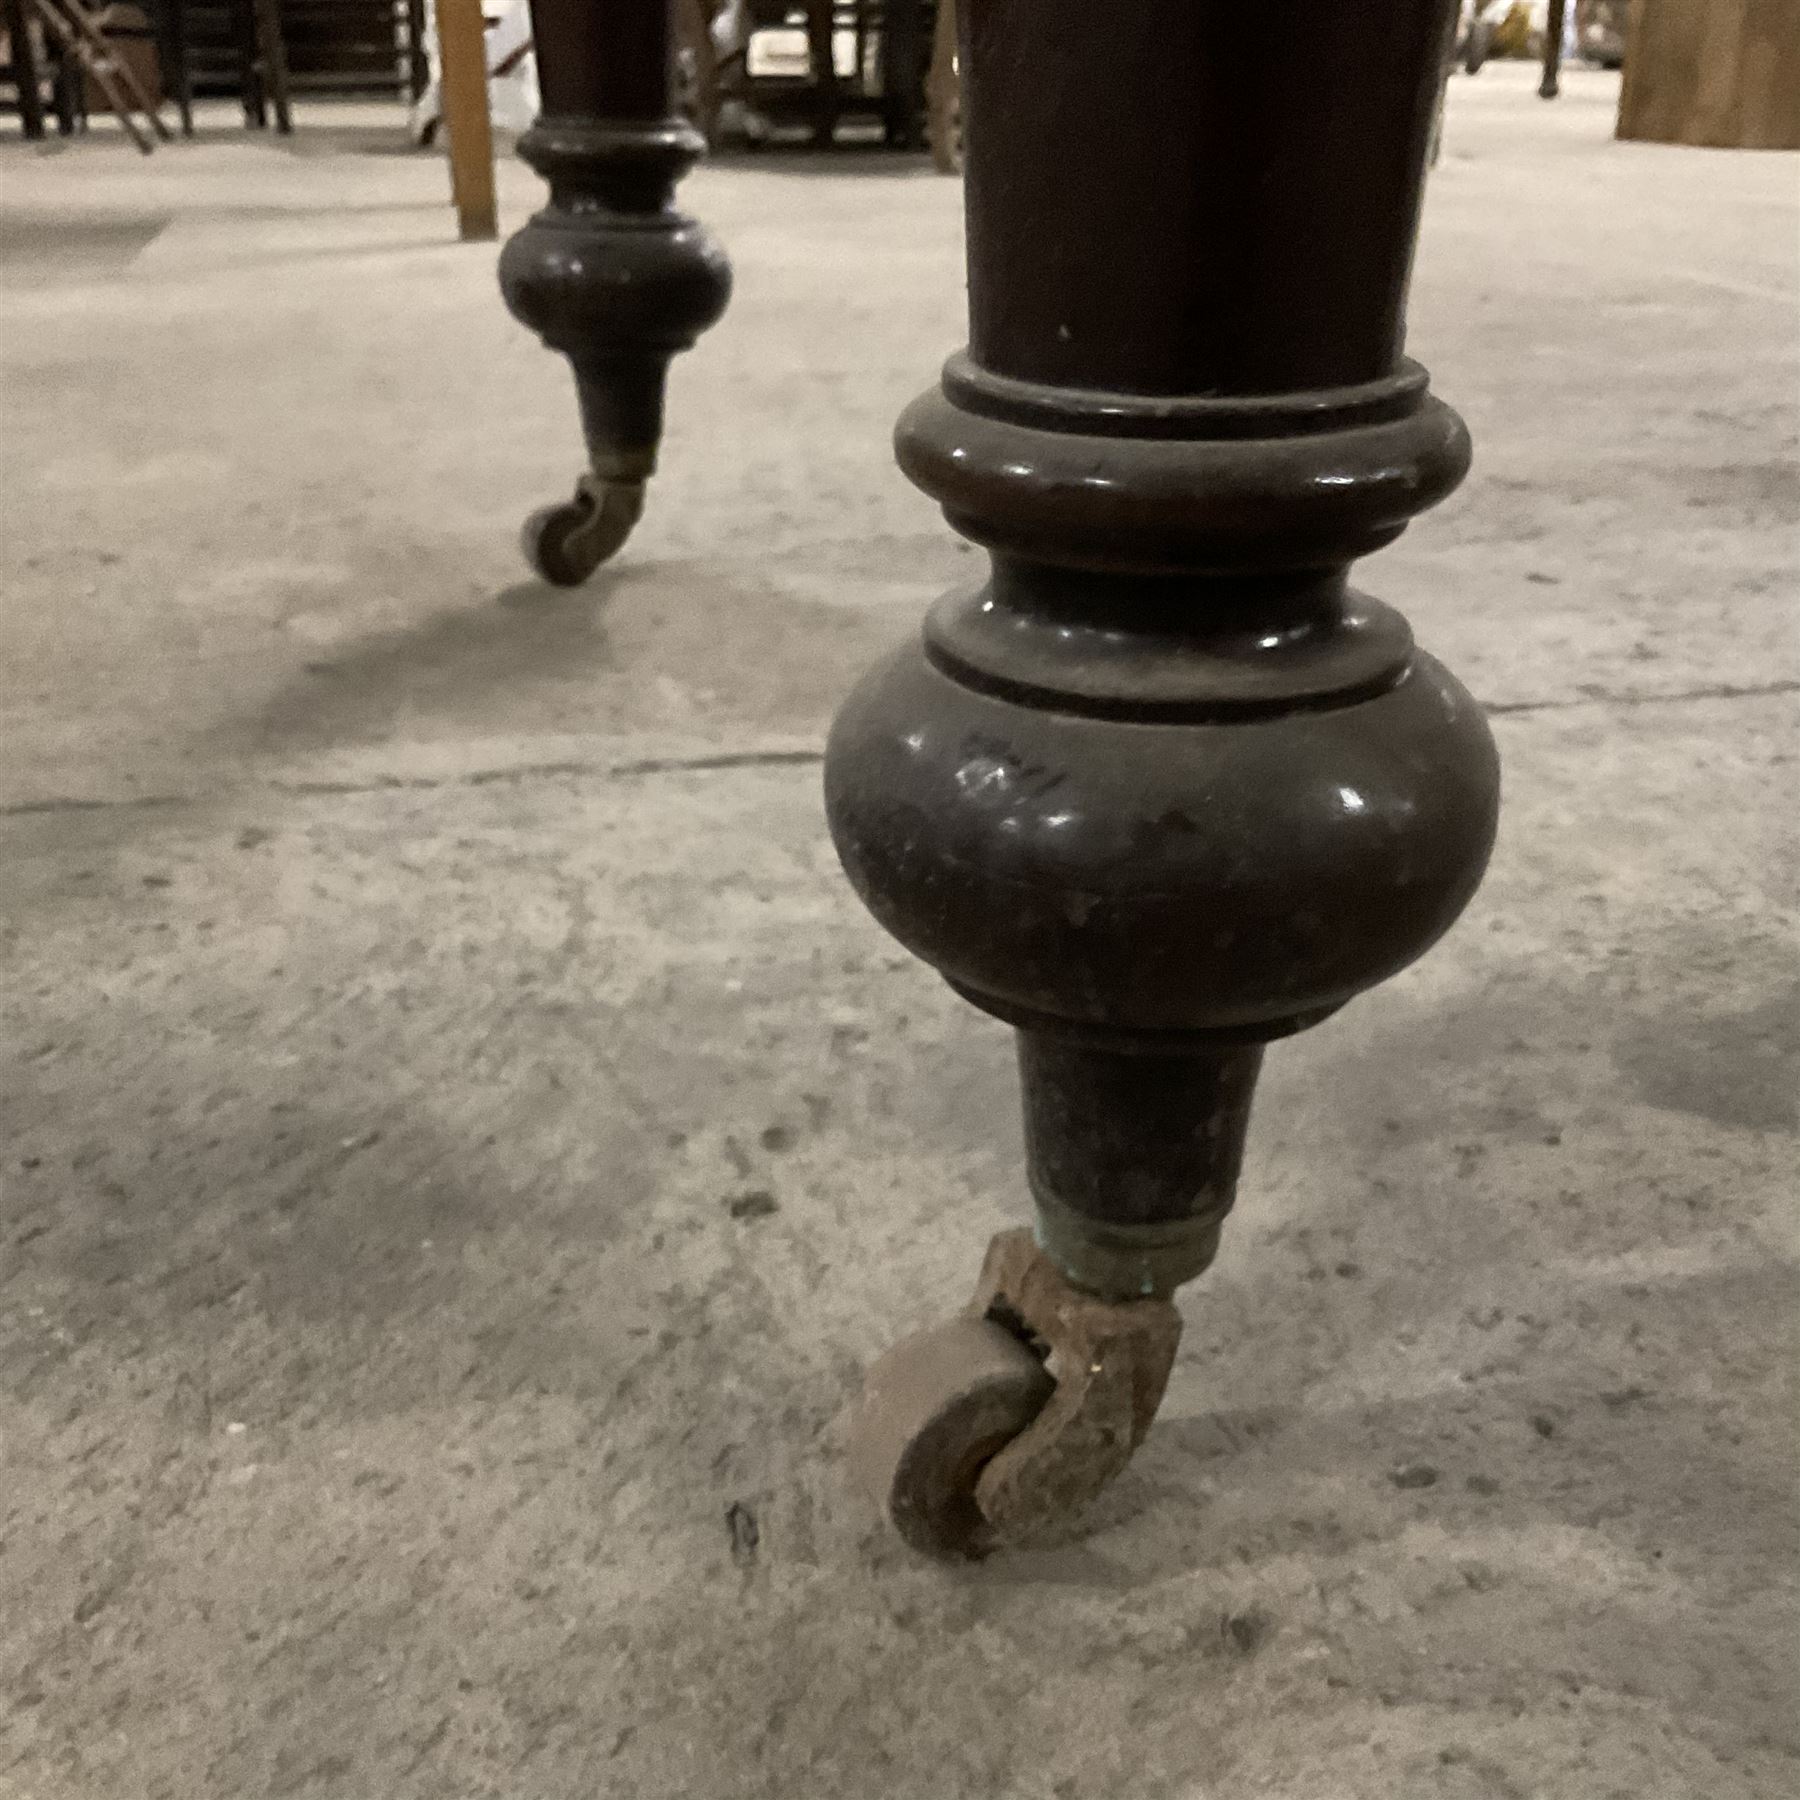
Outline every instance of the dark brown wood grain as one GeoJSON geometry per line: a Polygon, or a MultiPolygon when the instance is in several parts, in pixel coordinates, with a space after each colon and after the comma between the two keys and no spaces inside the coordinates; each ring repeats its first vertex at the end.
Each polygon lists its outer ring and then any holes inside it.
{"type": "Polygon", "coordinates": [[[1097,6],[1085,0],[963,0],[963,99],[967,181],[971,343],[978,360],[999,373],[1052,384],[1143,393],[1261,394],[1367,381],[1391,371],[1400,350],[1404,293],[1449,14],[1442,0],[1391,0],[1379,7],[1263,0],[1254,5],[1168,0],[1097,6]]]}
{"type": "Polygon", "coordinates": [[[667,0],[536,0],[531,9],[543,111],[547,117],[584,115],[621,121],[662,119],[670,112],[672,39],[671,14],[667,0]]]}

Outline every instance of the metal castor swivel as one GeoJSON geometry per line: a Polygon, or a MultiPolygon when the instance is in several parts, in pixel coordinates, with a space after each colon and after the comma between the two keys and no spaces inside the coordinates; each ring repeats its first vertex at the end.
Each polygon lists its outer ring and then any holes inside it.
{"type": "Polygon", "coordinates": [[[646,494],[643,482],[613,482],[587,474],[581,478],[573,499],[540,509],[528,518],[521,534],[522,549],[533,570],[545,581],[559,587],[577,587],[623,546],[642,513],[646,494]]]}
{"type": "Polygon", "coordinates": [[[902,1340],[871,1366],[850,1439],[855,1472],[899,1535],[915,1549],[942,1558],[977,1558],[1078,1512],[1119,1474],[1148,1431],[1171,1372],[1181,1329],[1179,1312],[1165,1299],[1104,1300],[1074,1287],[1036,1244],[1029,1229],[1001,1233],[991,1242],[975,1297],[965,1315],[902,1340]]]}

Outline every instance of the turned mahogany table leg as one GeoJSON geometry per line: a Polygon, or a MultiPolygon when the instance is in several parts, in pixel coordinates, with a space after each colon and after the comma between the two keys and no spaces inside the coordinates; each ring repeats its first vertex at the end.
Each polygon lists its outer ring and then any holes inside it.
{"type": "Polygon", "coordinates": [[[835,721],[824,771],[829,821],[846,872],[880,922],[973,1003],[1016,1027],[1036,1232],[996,1239],[968,1315],[893,1350],[872,1372],[857,1456],[891,1519],[921,1549],[971,1553],[1070,1510],[1116,1473],[1150,1425],[1181,1323],[1168,1297],[1211,1263],[1231,1208],[1263,1046],[1316,1023],[1420,955],[1450,926],[1479,884],[1495,831],[1499,768],[1481,710],[1390,608],[1350,584],[1350,566],[1452,490],[1469,461],[1465,428],[1403,352],[1404,300],[1452,0],[1391,0],[1374,32],[1364,0],[1313,0],[1302,32],[1283,9],[1219,0],[960,0],[971,340],[899,422],[900,466],[992,560],[985,581],[940,600],[923,629],[858,686],[835,721]]]}
{"type": "Polygon", "coordinates": [[[501,287],[511,311],[572,362],[589,462],[573,500],[537,512],[524,529],[526,554],[541,577],[560,585],[577,585],[623,544],[640,515],[662,432],[665,379],[669,361],[721,315],[730,293],[730,266],[710,235],[671,204],[676,183],[705,148],[699,133],[675,114],[670,0],[531,0],[543,113],[519,143],[520,153],[550,185],[550,203],[504,246],[500,261],[501,287]]]}

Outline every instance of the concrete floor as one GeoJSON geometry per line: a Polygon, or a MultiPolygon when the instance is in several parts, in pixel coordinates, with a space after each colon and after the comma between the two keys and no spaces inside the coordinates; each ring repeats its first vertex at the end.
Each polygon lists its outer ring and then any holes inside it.
{"type": "MultiPolygon", "coordinates": [[[[889,465],[889,423],[960,335],[958,190],[910,164],[739,160],[699,172],[685,191],[735,257],[733,310],[676,374],[665,472],[629,552],[583,596],[528,582],[513,534],[578,460],[567,372],[503,314],[489,248],[450,242],[442,165],[342,119],[281,145],[220,127],[142,162],[113,140],[0,153],[5,254],[0,987],[0,1792],[15,1800],[696,1798],[700,1800],[1394,1800],[1410,1796],[1764,1800],[1800,1780],[1795,1704],[1796,1035],[1796,159],[1614,144],[1614,78],[1577,72],[1554,107],[1505,66],[1456,82],[1414,285],[1413,346],[1476,433],[1471,481],[1363,574],[1494,709],[1509,785],[1498,858],[1466,921],[1422,966],[1271,1056],[1241,1202],[1216,1269],[1183,1297],[1189,1331],[1161,1424],[1084,1536],[947,1572],[898,1548],[843,1482],[840,1415],[880,1346],[961,1302],[990,1231],[1023,1215],[1008,1039],[890,946],[847,894],[821,827],[816,753],[834,700],[973,558],[889,465]]],[[[516,225],[538,188],[508,165],[503,212],[516,225]]]]}

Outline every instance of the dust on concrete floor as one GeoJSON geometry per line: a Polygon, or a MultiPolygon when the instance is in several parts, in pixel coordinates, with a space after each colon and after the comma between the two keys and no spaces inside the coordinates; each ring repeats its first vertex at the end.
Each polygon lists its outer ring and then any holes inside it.
{"type": "MultiPolygon", "coordinates": [[[[1122,1800],[1770,1796],[1795,1782],[1794,1683],[1794,160],[1613,144],[1613,79],[1577,73],[1555,107],[1504,67],[1455,83],[1414,286],[1413,346],[1476,432],[1475,475],[1363,574],[1494,709],[1509,785],[1498,859],[1466,922],[1417,969],[1271,1057],[1241,1203],[1217,1268],[1183,1298],[1189,1332],[1162,1423],[1086,1535],[961,1571],[915,1562],[843,1487],[838,1420],[867,1358],[962,1299],[989,1231],[1023,1214],[1007,1040],[886,942],[848,896],[823,838],[814,762],[829,709],[859,669],[974,563],[888,464],[889,422],[960,335],[957,192],[914,165],[730,161],[684,190],[736,258],[733,310],[677,372],[664,474],[629,552],[587,595],[555,596],[526,581],[512,544],[520,516],[567,484],[577,455],[567,374],[501,312],[489,249],[450,243],[440,164],[397,154],[389,124],[268,143],[223,128],[143,162],[104,142],[5,152],[5,742],[0,860],[6,1034],[0,1256],[0,1792],[30,1800],[277,1795],[1122,1800]]],[[[537,190],[509,167],[502,202],[516,224],[537,190]]]]}

